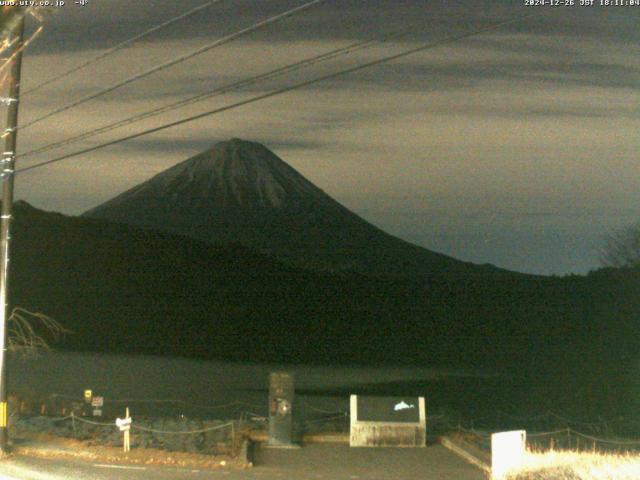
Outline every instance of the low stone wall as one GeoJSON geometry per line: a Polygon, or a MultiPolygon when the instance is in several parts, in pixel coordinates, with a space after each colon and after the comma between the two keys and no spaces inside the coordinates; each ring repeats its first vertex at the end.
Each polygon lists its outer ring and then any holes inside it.
{"type": "Polygon", "coordinates": [[[350,439],[350,445],[358,447],[376,447],[380,446],[389,447],[422,447],[426,446],[426,432],[424,427],[420,425],[401,425],[403,424],[391,425],[357,424],[351,426],[350,439]]]}

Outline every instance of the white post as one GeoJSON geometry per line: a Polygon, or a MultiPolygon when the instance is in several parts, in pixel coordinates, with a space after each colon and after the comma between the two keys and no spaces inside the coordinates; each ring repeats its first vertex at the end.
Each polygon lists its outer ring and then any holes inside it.
{"type": "Polygon", "coordinates": [[[425,397],[420,396],[422,397],[419,397],[419,420],[422,427],[426,429],[426,408],[425,397]]]}
{"type": "MultiPolygon", "coordinates": [[[[128,426],[124,432],[124,452],[129,452],[130,450],[130,425],[126,425],[128,426]]],[[[129,413],[129,409],[130,408],[126,407],[125,419],[129,419],[130,417],[129,413]]]]}
{"type": "Polygon", "coordinates": [[[358,413],[357,404],[357,395],[352,394],[351,396],[350,394],[350,422],[352,428],[357,421],[358,413]]]}
{"type": "Polygon", "coordinates": [[[492,478],[497,480],[505,478],[508,473],[519,468],[523,465],[526,447],[526,431],[525,430],[514,431],[495,433],[491,435],[491,440],[492,462],[491,468],[492,478]]]}
{"type": "Polygon", "coordinates": [[[130,432],[131,420],[128,406],[126,408],[125,415],[124,419],[116,418],[116,424],[123,433],[123,448],[124,452],[129,452],[130,448],[130,432]]]}

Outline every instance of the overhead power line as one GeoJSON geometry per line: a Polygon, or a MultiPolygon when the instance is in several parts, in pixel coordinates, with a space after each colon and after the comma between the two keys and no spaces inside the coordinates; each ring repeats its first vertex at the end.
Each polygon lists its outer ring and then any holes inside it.
{"type": "Polygon", "coordinates": [[[211,0],[206,3],[170,19],[143,32],[118,44],[90,59],[71,68],[58,76],[48,79],[23,92],[23,97],[40,89],[43,87],[59,81],[95,63],[100,61],[122,49],[160,30],[191,16],[224,0],[211,0]]]}
{"type": "Polygon", "coordinates": [[[304,4],[281,13],[242,29],[236,32],[221,38],[194,51],[176,58],[168,62],[151,68],[141,73],[128,78],[113,85],[54,110],[23,125],[19,126],[19,130],[25,129],[53,116],[95,99],[148,76],[171,67],[216,48],[269,25],[307,9],[324,1],[325,0],[313,0],[304,4]]]}
{"type": "Polygon", "coordinates": [[[324,81],[329,80],[408,56],[423,51],[498,29],[506,25],[518,22],[537,14],[537,12],[506,20],[463,34],[451,36],[397,53],[329,74],[304,81],[244,100],[176,121],[117,139],[95,146],[67,154],[26,167],[17,170],[16,173],[21,173],[89,153],[100,149],[188,123],[210,116],[250,104],[324,81]]]}
{"type": "Polygon", "coordinates": [[[72,144],[134,123],[196,103],[203,101],[216,96],[264,81],[273,79],[319,63],[328,61],[340,56],[352,54],[358,51],[392,40],[397,39],[414,31],[414,30],[423,24],[411,26],[395,32],[390,33],[371,39],[364,40],[292,63],[253,77],[234,82],[194,96],[147,111],[80,134],[39,148],[22,153],[19,157],[20,159],[72,144]]]}

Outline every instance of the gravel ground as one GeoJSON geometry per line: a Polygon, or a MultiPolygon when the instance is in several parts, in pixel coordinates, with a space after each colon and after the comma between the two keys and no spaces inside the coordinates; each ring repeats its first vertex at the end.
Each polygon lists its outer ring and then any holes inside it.
{"type": "Polygon", "coordinates": [[[245,470],[229,468],[208,469],[152,466],[148,465],[129,467],[94,461],[83,461],[66,458],[36,458],[16,456],[0,462],[0,476],[28,480],[89,480],[199,480],[204,479],[247,480],[354,480],[358,479],[367,480],[480,480],[485,478],[480,472],[440,446],[429,447],[425,449],[352,449],[330,445],[313,445],[297,450],[268,450],[258,452],[260,462],[267,462],[245,470]]]}
{"type": "MultiPolygon", "coordinates": [[[[203,469],[209,471],[213,476],[222,475],[230,479],[261,479],[265,480],[288,479],[304,480],[311,479],[324,479],[337,480],[344,479],[391,480],[432,479],[479,480],[487,478],[483,472],[440,445],[432,445],[425,448],[351,448],[345,444],[309,444],[293,449],[270,448],[263,443],[255,444],[249,455],[254,464],[253,468],[246,468],[238,459],[224,458],[180,452],[171,452],[138,448],[125,455],[119,448],[100,446],[90,446],[76,440],[43,438],[38,441],[29,441],[16,446],[16,453],[26,459],[38,457],[52,462],[50,469],[60,469],[63,473],[72,463],[85,462],[87,467],[78,466],[81,470],[89,468],[96,463],[107,463],[119,465],[137,465],[141,478],[153,478],[147,470],[155,465],[181,466],[188,469],[203,469]]],[[[62,478],[89,478],[85,475],[70,477],[65,474],[62,478]]]]}
{"type": "MultiPolygon", "coordinates": [[[[183,452],[214,455],[221,454],[233,454],[233,425],[229,422],[221,420],[215,421],[203,421],[191,419],[136,419],[136,423],[151,431],[132,428],[131,445],[134,449],[141,448],[159,449],[170,452],[183,452]],[[156,432],[196,432],[181,434],[165,434],[156,432]]],[[[27,437],[34,434],[47,434],[53,437],[72,439],[82,441],[88,446],[122,446],[123,435],[115,425],[98,425],[87,423],[87,419],[82,418],[62,420],[40,416],[34,417],[11,417],[11,437],[27,437]]]]}

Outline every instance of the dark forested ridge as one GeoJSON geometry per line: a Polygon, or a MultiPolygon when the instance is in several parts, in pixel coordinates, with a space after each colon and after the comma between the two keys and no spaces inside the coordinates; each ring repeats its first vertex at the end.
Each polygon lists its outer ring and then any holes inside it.
{"type": "Polygon", "coordinates": [[[83,351],[143,353],[217,359],[303,363],[392,364],[482,368],[518,376],[514,388],[526,382],[528,395],[544,395],[551,382],[567,395],[592,396],[595,403],[603,389],[620,389],[619,400],[628,395],[628,376],[639,352],[637,326],[640,310],[640,273],[632,270],[602,270],[586,276],[538,277],[496,272],[480,274],[443,273],[401,278],[355,273],[321,273],[294,268],[238,245],[217,246],[178,236],[114,224],[100,220],[71,217],[40,211],[22,202],[16,206],[12,264],[12,304],[49,314],[73,331],[55,347],[83,351]]]}

